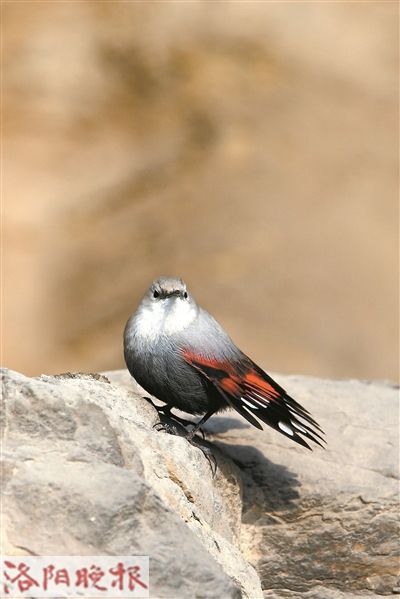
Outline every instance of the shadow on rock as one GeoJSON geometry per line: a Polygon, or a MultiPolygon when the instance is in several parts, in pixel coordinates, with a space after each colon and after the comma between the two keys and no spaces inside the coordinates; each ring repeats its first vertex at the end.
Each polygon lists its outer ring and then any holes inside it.
{"type": "MultiPolygon", "coordinates": [[[[286,467],[275,463],[265,457],[261,451],[251,446],[244,446],[213,440],[202,439],[200,433],[198,433],[193,444],[202,450],[215,475],[214,467],[220,468],[224,472],[224,465],[219,454],[233,460],[241,474],[243,493],[243,519],[250,523],[262,519],[262,524],[275,523],[275,519],[267,513],[278,510],[288,510],[296,508],[299,495],[297,489],[300,485],[297,476],[286,467]]],[[[209,421],[203,431],[207,434],[218,434],[235,429],[250,428],[247,423],[243,423],[234,418],[227,417],[219,418],[209,421]]],[[[165,432],[183,436],[191,429],[187,426],[188,422],[183,423],[159,413],[161,427],[165,432]]]]}
{"type": "Polygon", "coordinates": [[[265,457],[262,452],[251,446],[241,446],[215,441],[214,445],[223,453],[231,458],[242,472],[243,492],[243,519],[249,522],[263,518],[263,524],[275,523],[274,519],[267,514],[270,512],[297,509],[297,501],[300,496],[297,489],[300,485],[297,475],[284,466],[274,463],[265,457]]]}
{"type": "Polygon", "coordinates": [[[203,428],[206,434],[219,434],[224,433],[230,430],[237,429],[250,429],[251,427],[247,422],[241,421],[236,418],[230,417],[214,417],[209,420],[203,428]]]}

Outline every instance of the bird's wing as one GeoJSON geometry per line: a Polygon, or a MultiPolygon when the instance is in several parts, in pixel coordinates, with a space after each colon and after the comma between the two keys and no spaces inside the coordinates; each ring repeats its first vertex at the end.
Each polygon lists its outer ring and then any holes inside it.
{"type": "Polygon", "coordinates": [[[261,425],[256,418],[267,424],[282,434],[307,448],[311,449],[304,437],[323,447],[321,441],[325,442],[322,436],[323,431],[307,410],[292,398],[268,375],[244,354],[242,359],[237,359],[233,361],[223,360],[198,355],[189,350],[184,350],[183,355],[184,359],[204,377],[213,384],[224,397],[228,403],[253,425],[262,430],[261,425]]]}

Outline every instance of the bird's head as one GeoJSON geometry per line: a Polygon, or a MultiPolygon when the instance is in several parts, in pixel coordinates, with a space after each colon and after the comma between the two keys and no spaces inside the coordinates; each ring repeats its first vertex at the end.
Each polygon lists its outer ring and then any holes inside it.
{"type": "Polygon", "coordinates": [[[152,332],[157,331],[167,333],[174,333],[179,331],[186,327],[193,321],[197,314],[198,309],[196,303],[187,290],[186,284],[179,278],[175,278],[161,277],[153,282],[147,291],[140,305],[138,312],[139,319],[138,320],[140,327],[152,332]]]}
{"type": "Polygon", "coordinates": [[[146,294],[146,297],[152,301],[163,302],[169,303],[169,300],[177,298],[185,300],[189,299],[186,285],[181,278],[173,278],[161,277],[153,282],[146,294]]]}

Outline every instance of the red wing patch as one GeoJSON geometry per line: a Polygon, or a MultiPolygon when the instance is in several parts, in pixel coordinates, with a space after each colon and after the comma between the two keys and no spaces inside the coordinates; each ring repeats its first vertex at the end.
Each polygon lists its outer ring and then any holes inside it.
{"type": "Polygon", "coordinates": [[[182,353],[186,361],[198,370],[202,372],[208,379],[228,393],[239,397],[246,392],[245,387],[257,389],[260,394],[276,394],[275,389],[258,377],[256,373],[246,369],[244,365],[240,363],[232,363],[202,356],[186,350],[182,353]]]}
{"type": "Polygon", "coordinates": [[[250,371],[245,374],[244,378],[244,382],[246,386],[253,390],[257,392],[266,393],[267,397],[272,399],[275,397],[279,397],[279,393],[273,386],[263,379],[254,371],[250,371]]]}
{"type": "Polygon", "coordinates": [[[189,350],[183,350],[183,358],[204,377],[213,384],[230,405],[234,408],[252,424],[258,428],[262,428],[255,416],[260,420],[291,439],[304,446],[310,448],[303,436],[322,446],[320,441],[324,441],[321,428],[311,416],[308,411],[286,393],[276,382],[245,355],[241,359],[233,361],[220,360],[199,355],[189,350]]]}
{"type": "Polygon", "coordinates": [[[221,387],[228,393],[235,395],[240,394],[240,387],[237,381],[233,380],[235,379],[230,376],[221,379],[220,382],[221,387]]]}

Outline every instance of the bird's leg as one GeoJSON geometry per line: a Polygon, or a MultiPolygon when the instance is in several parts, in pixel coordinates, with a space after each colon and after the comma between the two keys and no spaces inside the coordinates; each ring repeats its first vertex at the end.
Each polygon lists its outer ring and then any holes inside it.
{"type": "MultiPolygon", "coordinates": [[[[191,426],[197,427],[196,432],[200,428],[196,424],[189,420],[183,418],[177,415],[172,413],[172,406],[166,404],[162,406],[158,406],[149,398],[145,397],[145,399],[151,403],[158,413],[179,423],[184,427],[191,426]]],[[[160,426],[161,431],[163,427],[167,432],[171,432],[172,428],[171,426],[167,427],[161,421],[154,426],[160,426]],[[169,427],[170,431],[167,430],[169,427]]],[[[205,437],[204,432],[200,429],[202,436],[204,440],[205,437]]]]}
{"type": "MultiPolygon", "coordinates": [[[[202,435],[203,439],[205,439],[204,431],[200,428],[219,408],[213,408],[204,415],[199,422],[195,424],[192,422],[175,415],[171,413],[172,406],[171,408],[169,405],[165,411],[163,405],[163,413],[167,416],[181,424],[184,428],[189,425],[192,427],[190,431],[186,431],[186,435],[185,436],[188,441],[192,443],[194,437],[199,430],[202,435]]],[[[162,424],[163,423],[157,423],[162,424]]]]}
{"type": "Polygon", "coordinates": [[[202,434],[204,439],[204,434],[202,430],[198,428],[196,423],[193,422],[176,415],[176,414],[171,413],[171,407],[169,410],[168,417],[176,421],[184,427],[186,428],[188,426],[193,427],[197,427],[196,430],[199,430],[202,434]]]}
{"type": "MultiPolygon", "coordinates": [[[[163,415],[168,418],[173,418],[178,421],[178,417],[172,414],[171,415],[171,411],[172,407],[167,404],[160,406],[156,405],[152,400],[151,398],[147,397],[142,397],[147,401],[155,408],[158,413],[163,415]]],[[[190,422],[188,421],[184,421],[188,423],[190,422]]]]}
{"type": "MultiPolygon", "coordinates": [[[[170,418],[176,421],[184,427],[189,425],[192,427],[191,430],[187,431],[185,437],[190,443],[198,431],[202,432],[203,440],[205,436],[200,427],[218,410],[214,408],[210,410],[203,416],[199,422],[195,424],[192,422],[182,418],[176,415],[171,413],[172,407],[167,404],[159,408],[153,404],[159,413],[161,411],[165,417],[170,418]]],[[[171,432],[167,429],[171,429],[176,428],[161,422],[157,422],[152,428],[158,428],[158,430],[167,430],[167,432],[171,432]]]]}
{"type": "Polygon", "coordinates": [[[167,403],[165,406],[158,406],[154,403],[150,397],[144,396],[143,395],[143,399],[144,399],[154,407],[157,411],[158,412],[162,411],[167,407],[167,403]]]}
{"type": "Polygon", "coordinates": [[[193,425],[194,423],[191,421],[184,419],[177,415],[172,413],[172,406],[165,404],[165,405],[161,407],[159,411],[162,411],[163,415],[174,420],[178,422],[183,426],[193,425]]]}
{"type": "Polygon", "coordinates": [[[187,438],[189,442],[191,442],[193,438],[202,425],[216,412],[218,408],[217,409],[213,408],[212,409],[208,411],[194,427],[187,433],[186,438],[187,438]]]}
{"type": "MultiPolygon", "coordinates": [[[[194,428],[187,433],[186,438],[191,445],[200,449],[203,453],[210,465],[213,478],[217,471],[217,461],[210,448],[205,446],[201,443],[197,443],[194,439],[194,437],[202,425],[218,410],[212,409],[206,413],[203,417],[194,427],[194,428]]],[[[204,432],[203,434],[203,440],[204,438],[204,432]]]]}
{"type": "MultiPolygon", "coordinates": [[[[193,425],[194,423],[180,418],[171,413],[171,407],[167,405],[161,408],[163,415],[177,421],[183,426],[186,424],[190,424],[193,428],[189,431],[186,430],[186,434],[184,436],[192,446],[200,449],[210,464],[212,474],[214,477],[217,469],[216,460],[210,449],[202,444],[195,441],[194,438],[199,429],[202,434],[204,440],[204,433],[200,427],[215,413],[215,409],[211,410],[205,414],[197,424],[193,425]]],[[[180,434],[175,426],[164,422],[158,422],[152,427],[159,431],[163,431],[170,434],[176,435],[180,434]]]]}
{"type": "MultiPolygon", "coordinates": [[[[205,435],[203,430],[197,427],[196,423],[179,417],[173,414],[169,411],[167,415],[162,411],[161,416],[169,419],[173,422],[177,423],[183,428],[185,433],[181,435],[188,439],[188,435],[192,432],[192,430],[188,431],[186,427],[189,426],[197,429],[193,435],[197,432],[201,433],[203,439],[205,439],[205,435]]],[[[170,423],[163,421],[158,422],[152,427],[161,432],[163,430],[171,434],[179,434],[177,427],[170,423]]]]}
{"type": "MultiPolygon", "coordinates": [[[[173,418],[173,415],[171,413],[171,408],[168,404],[162,405],[164,406],[159,406],[154,403],[150,397],[144,396],[143,398],[151,404],[155,408],[159,415],[168,418],[173,418]]],[[[178,434],[177,428],[165,422],[160,421],[153,425],[153,428],[158,431],[163,431],[167,432],[171,434],[178,434]]]]}

